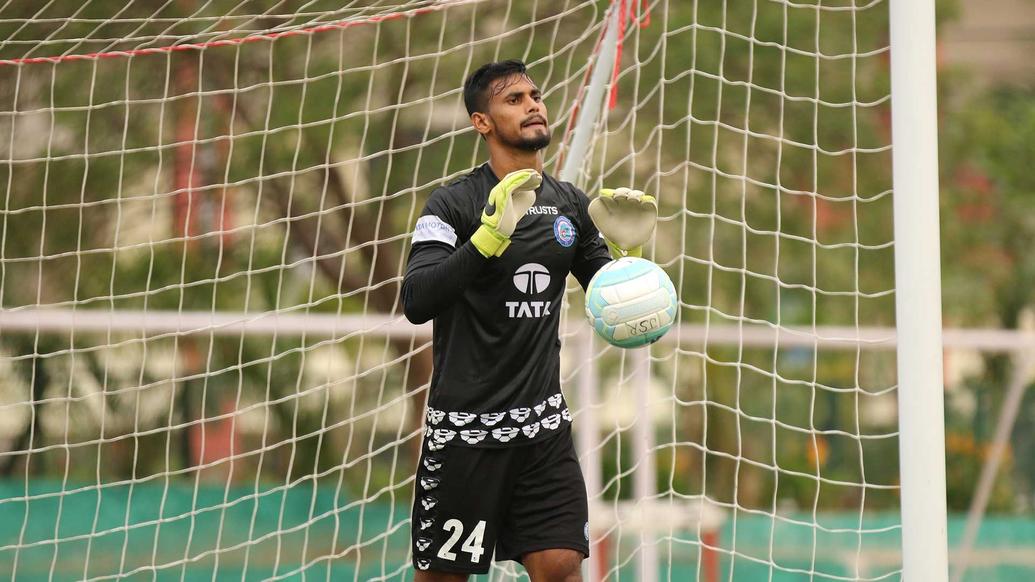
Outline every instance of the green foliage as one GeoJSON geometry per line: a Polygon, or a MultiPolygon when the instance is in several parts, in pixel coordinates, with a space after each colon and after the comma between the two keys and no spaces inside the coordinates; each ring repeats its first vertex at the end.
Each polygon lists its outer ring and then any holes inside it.
{"type": "MultiPolygon", "coordinates": [[[[1020,329],[1025,313],[1031,311],[1035,290],[1035,263],[1031,259],[1031,250],[1035,245],[1035,179],[1029,170],[1035,163],[1035,88],[1029,84],[981,89],[954,100],[947,84],[963,76],[956,72],[943,87],[942,102],[947,104],[940,130],[942,181],[942,215],[943,297],[945,318],[947,325],[1020,329]]],[[[946,409],[949,437],[948,460],[950,468],[949,498],[951,508],[968,507],[985,448],[991,438],[1012,374],[1012,358],[1001,354],[986,354],[981,371],[960,387],[961,397],[977,402],[973,410],[946,409]],[[958,443],[971,442],[970,449],[958,443]],[[964,453],[971,449],[983,454],[964,453]]],[[[1000,471],[991,503],[992,510],[1010,510],[1030,504],[1035,475],[1035,467],[1030,452],[1035,449],[1035,441],[1026,412],[1021,412],[1011,442],[1014,463],[1000,471]]],[[[1031,410],[1031,398],[1026,398],[1022,409],[1031,410]]]]}
{"type": "Polygon", "coordinates": [[[1020,87],[1001,87],[979,94],[952,109],[941,129],[943,184],[943,254],[945,267],[944,280],[946,315],[949,320],[963,324],[1016,328],[1021,311],[1032,303],[1035,286],[1035,263],[1028,258],[1035,243],[1035,176],[1028,170],[1035,162],[1035,89],[1020,87]]]}

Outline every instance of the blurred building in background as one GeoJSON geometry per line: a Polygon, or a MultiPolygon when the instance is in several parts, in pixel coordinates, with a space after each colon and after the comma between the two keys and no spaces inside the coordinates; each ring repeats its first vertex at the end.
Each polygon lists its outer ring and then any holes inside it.
{"type": "Polygon", "coordinates": [[[1017,84],[1030,83],[1035,76],[1035,61],[1031,53],[1035,48],[1035,2],[1028,0],[957,0],[958,17],[944,26],[940,34],[941,58],[944,65],[963,65],[969,69],[974,81],[982,85],[997,84],[1017,84]]]}

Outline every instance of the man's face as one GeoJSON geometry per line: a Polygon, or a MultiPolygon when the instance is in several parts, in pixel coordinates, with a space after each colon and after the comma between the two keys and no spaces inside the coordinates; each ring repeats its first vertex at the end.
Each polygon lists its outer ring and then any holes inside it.
{"type": "Polygon", "coordinates": [[[489,88],[488,116],[492,124],[492,135],[505,145],[528,151],[538,151],[549,145],[551,137],[546,108],[540,91],[527,75],[516,74],[496,81],[489,88]]]}

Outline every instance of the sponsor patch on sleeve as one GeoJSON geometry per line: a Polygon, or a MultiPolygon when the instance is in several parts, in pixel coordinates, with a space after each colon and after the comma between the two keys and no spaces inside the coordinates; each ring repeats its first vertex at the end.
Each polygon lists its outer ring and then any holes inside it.
{"type": "Polygon", "coordinates": [[[456,247],[457,236],[452,226],[445,222],[435,215],[426,215],[418,218],[413,235],[412,243],[426,242],[433,241],[442,242],[451,246],[456,247]]]}

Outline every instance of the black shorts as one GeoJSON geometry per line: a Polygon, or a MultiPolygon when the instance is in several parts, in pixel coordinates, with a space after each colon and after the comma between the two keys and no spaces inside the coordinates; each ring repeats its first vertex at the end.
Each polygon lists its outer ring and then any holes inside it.
{"type": "Polygon", "coordinates": [[[456,573],[487,573],[493,559],[521,561],[523,554],[546,549],[574,549],[588,557],[588,512],[585,486],[568,424],[556,437],[526,445],[501,448],[478,448],[446,446],[432,452],[425,441],[416,477],[411,532],[414,568],[456,573]]]}

